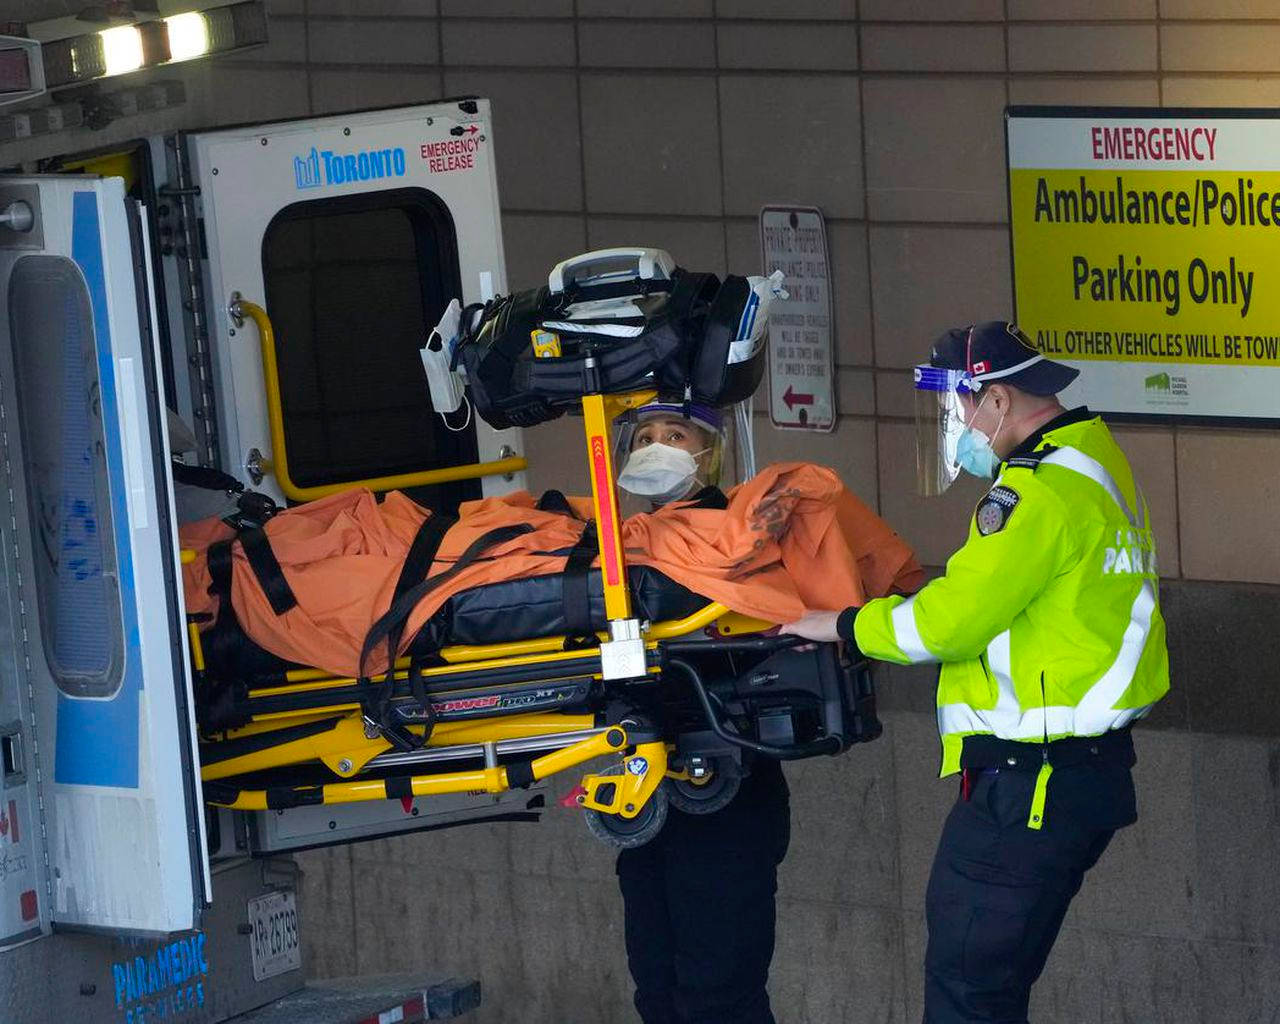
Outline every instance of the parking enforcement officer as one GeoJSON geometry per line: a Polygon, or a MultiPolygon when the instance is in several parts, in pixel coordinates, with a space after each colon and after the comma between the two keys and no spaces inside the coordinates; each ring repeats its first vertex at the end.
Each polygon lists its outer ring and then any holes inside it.
{"type": "Polygon", "coordinates": [[[911,598],[889,597],[835,615],[812,615],[788,628],[813,639],[853,639],[866,655],[901,664],[941,663],[936,709],[943,744],[942,775],[961,772],[960,797],[946,821],[935,858],[926,898],[925,1022],[1027,1022],[1030,988],[1044,966],[1071,899],[1118,829],[1136,820],[1130,728],[1169,689],[1168,663],[1149,510],[1122,451],[1101,419],[1082,408],[1066,411],[1056,397],[1079,372],[1044,358],[1013,323],[989,322],[945,332],[915,377],[923,440],[919,463],[926,491],[943,489],[962,470],[995,482],[977,507],[967,541],[937,578],[911,598]]]}
{"type": "MultiPolygon", "coordinates": [[[[707,814],[685,814],[673,807],[661,832],[647,844],[618,854],[617,872],[624,901],[625,939],[636,1007],[645,1024],[774,1024],[766,987],[775,940],[777,870],[790,842],[789,792],[779,761],[761,757],[752,762],[736,796],[721,810],[707,814]]],[[[724,434],[719,411],[695,404],[655,402],[643,407],[619,432],[619,487],[656,505],[684,499],[722,508],[728,503],[717,487],[724,447],[724,434]]]]}

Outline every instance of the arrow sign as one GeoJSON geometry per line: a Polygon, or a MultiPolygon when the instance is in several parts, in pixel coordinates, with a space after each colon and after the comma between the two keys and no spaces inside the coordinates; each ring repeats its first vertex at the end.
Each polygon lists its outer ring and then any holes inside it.
{"type": "Polygon", "coordinates": [[[478,125],[471,124],[464,129],[469,133],[473,134],[479,131],[478,125]]]}
{"type": "Polygon", "coordinates": [[[783,400],[786,404],[789,410],[793,409],[797,405],[814,405],[814,395],[810,393],[796,393],[789,384],[783,396],[783,400]]]}
{"type": "Polygon", "coordinates": [[[760,214],[761,261],[765,275],[777,270],[785,274],[787,298],[774,300],[768,320],[769,414],[771,424],[777,429],[831,432],[836,427],[834,320],[835,316],[826,232],[821,210],[810,207],[765,207],[760,214]]]}

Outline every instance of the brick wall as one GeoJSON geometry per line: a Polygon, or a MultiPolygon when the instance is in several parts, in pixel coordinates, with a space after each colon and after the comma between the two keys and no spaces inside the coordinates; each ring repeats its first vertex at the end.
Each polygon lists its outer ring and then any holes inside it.
{"type": "MultiPolygon", "coordinates": [[[[840,424],[831,436],[808,437],[757,427],[762,459],[805,457],[831,464],[935,565],[962,539],[977,484],[930,503],[915,497],[909,368],[939,328],[1011,310],[1002,114],[1005,104],[1260,105],[1280,103],[1280,10],[1265,2],[1157,0],[860,0],[651,0],[444,0],[434,3],[296,1],[277,17],[271,51],[202,71],[210,86],[236,92],[246,71],[275,117],[474,93],[493,99],[510,284],[533,285],[557,259],[588,248],[636,242],[665,246],[688,266],[758,272],[757,210],[768,201],[819,205],[826,213],[836,286],[840,424]]],[[[1280,442],[1274,432],[1178,427],[1119,428],[1151,503],[1165,575],[1177,689],[1140,737],[1142,822],[1119,837],[1077,901],[1035,1000],[1035,1020],[1063,1024],[1109,1020],[1239,1022],[1269,1019],[1280,1005],[1280,884],[1269,867],[1280,853],[1280,716],[1264,698],[1278,653],[1280,545],[1268,542],[1271,510],[1280,498],[1280,442]]],[[[481,971],[491,998],[485,1021],[628,1020],[628,989],[611,861],[572,820],[555,816],[537,829],[495,826],[357,847],[310,857],[315,967],[329,973],[429,964],[481,971]]],[[[792,766],[795,835],[780,887],[780,928],[772,991],[785,1024],[919,1020],[924,881],[952,788],[933,779],[937,759],[928,676],[883,673],[886,738],[841,760],[792,766]]],[[[569,423],[527,434],[537,486],[582,483],[569,423]]]]}
{"type": "MultiPolygon", "coordinates": [[[[758,428],[761,459],[804,457],[830,464],[916,546],[924,561],[938,565],[962,538],[978,487],[973,482],[929,503],[914,496],[909,368],[941,326],[1007,314],[1011,307],[1002,116],[1006,104],[1280,106],[1280,5],[1258,0],[439,0],[276,0],[268,49],[187,68],[187,108],[107,130],[102,141],[165,128],[308,115],[477,92],[493,99],[509,278],[514,287],[535,283],[556,260],[588,248],[635,242],[664,246],[690,267],[758,272],[757,210],[767,201],[819,205],[826,214],[836,284],[840,422],[833,435],[810,438],[758,428]]],[[[1151,502],[1164,574],[1176,688],[1139,735],[1141,823],[1120,835],[1078,898],[1033,1004],[1037,1022],[1245,1022],[1278,1020],[1280,1000],[1280,702],[1269,700],[1280,650],[1280,549],[1269,529],[1280,494],[1280,440],[1274,431],[1127,426],[1117,430],[1151,502]]],[[[419,967],[481,973],[489,996],[483,1021],[592,1022],[630,1019],[618,900],[610,859],[564,811],[540,827],[488,826],[305,855],[312,968],[326,975],[419,967]]],[[[887,736],[839,760],[792,766],[795,835],[780,887],[780,934],[772,987],[783,1024],[919,1020],[925,877],[952,786],[937,782],[930,679],[898,670],[881,674],[887,736]]],[[[538,486],[582,481],[561,423],[526,435],[538,486]]],[[[32,140],[17,159],[85,144],[78,139],[32,140]]]]}

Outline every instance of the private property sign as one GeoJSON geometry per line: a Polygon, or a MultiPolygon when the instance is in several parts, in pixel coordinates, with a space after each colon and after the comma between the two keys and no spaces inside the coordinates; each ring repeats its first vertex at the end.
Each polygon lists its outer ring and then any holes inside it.
{"type": "Polygon", "coordinates": [[[774,300],[769,319],[770,418],[775,427],[829,432],[835,428],[833,327],[834,315],[823,214],[814,207],[766,207],[761,211],[760,225],[764,275],[780,269],[786,276],[785,286],[790,298],[774,300]]]}
{"type": "Polygon", "coordinates": [[[1015,301],[1018,322],[1044,354],[1083,370],[1067,398],[1112,413],[1268,419],[1280,418],[1280,120],[1249,111],[1010,108],[1006,118],[1015,301]]]}

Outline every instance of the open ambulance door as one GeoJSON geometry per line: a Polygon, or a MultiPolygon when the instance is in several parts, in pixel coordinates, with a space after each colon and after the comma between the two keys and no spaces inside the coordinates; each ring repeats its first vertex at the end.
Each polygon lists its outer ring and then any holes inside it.
{"type": "Polygon", "coordinates": [[[184,135],[175,147],[188,162],[206,247],[210,353],[207,374],[215,399],[203,405],[215,407],[223,468],[279,499],[312,500],[351,486],[407,490],[422,503],[446,510],[463,500],[523,487],[520,431],[494,431],[463,408],[446,422],[433,411],[419,351],[450,300],[483,301],[506,288],[489,101],[477,98],[184,135]],[[262,351],[265,323],[243,312],[252,306],[265,310],[273,337],[262,351]]]}
{"type": "Polygon", "coordinates": [[[0,672],[4,713],[0,731],[15,730],[20,742],[5,742],[5,832],[0,857],[7,864],[0,887],[0,943],[20,924],[31,936],[57,926],[148,936],[194,928],[210,889],[202,813],[192,758],[194,742],[171,487],[148,264],[149,241],[120,178],[52,177],[0,179],[0,293],[4,296],[0,326],[0,672]],[[8,920],[11,902],[22,917],[8,920]]]}
{"type": "MultiPolygon", "coordinates": [[[[197,433],[215,436],[218,466],[279,501],[308,501],[354,486],[403,490],[423,505],[451,513],[459,502],[526,487],[521,431],[495,431],[465,408],[445,419],[434,411],[419,351],[451,299],[477,303],[507,290],[489,105],[485,99],[461,99],[416,106],[185,134],[152,149],[156,178],[180,186],[168,193],[187,205],[199,224],[173,225],[171,236],[199,239],[202,271],[198,285],[210,313],[183,360],[174,360],[175,384],[186,409],[214,411],[192,417],[197,433]]],[[[475,793],[219,815],[222,847],[260,855],[483,820],[536,818],[543,792],[475,793]]],[[[185,296],[183,269],[175,255],[163,261],[167,295],[185,296]]]]}

